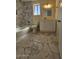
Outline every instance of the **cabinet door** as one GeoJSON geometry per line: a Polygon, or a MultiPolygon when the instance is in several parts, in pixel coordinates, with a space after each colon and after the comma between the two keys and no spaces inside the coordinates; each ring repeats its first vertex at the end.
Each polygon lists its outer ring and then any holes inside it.
{"type": "Polygon", "coordinates": [[[40,31],[51,32],[55,32],[55,21],[49,20],[41,20],[40,23],[40,31]]]}

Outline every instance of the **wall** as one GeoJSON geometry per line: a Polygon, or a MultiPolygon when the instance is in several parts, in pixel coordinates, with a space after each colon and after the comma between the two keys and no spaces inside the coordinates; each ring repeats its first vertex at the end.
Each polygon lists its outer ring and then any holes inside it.
{"type": "MultiPolygon", "coordinates": [[[[33,24],[39,24],[40,20],[42,16],[41,15],[35,16],[33,14],[33,24]]],[[[40,5],[42,4],[38,1],[34,1],[36,2],[33,2],[32,6],[34,7],[34,4],[40,3],[40,5]]]]}
{"type": "MultiPolygon", "coordinates": [[[[49,20],[46,22],[50,22],[50,20],[55,20],[55,0],[47,0],[49,1],[43,0],[44,1],[41,0],[37,2],[33,2],[29,1],[25,2],[20,0],[17,0],[17,4],[16,2],[17,6],[16,4],[17,13],[16,22],[18,26],[25,26],[29,24],[29,21],[31,25],[33,20],[33,24],[38,24],[44,20],[45,20],[44,17],[46,16],[43,15],[45,11],[44,7],[43,9],[44,4],[48,3],[52,4],[52,9],[53,13],[52,11],[52,16],[48,17],[45,17],[49,20]],[[39,16],[34,16],[33,13],[33,4],[35,4],[36,3],[40,3],[41,7],[41,15],[39,16]]],[[[49,23],[47,28],[51,25],[49,23]]],[[[55,25],[54,23],[52,26],[55,25]]],[[[52,27],[51,30],[53,30],[52,27]]],[[[42,24],[42,26],[43,26],[43,25],[42,24]]]]}
{"type": "Polygon", "coordinates": [[[16,13],[17,11],[16,20],[16,24],[17,26],[21,26],[21,24],[23,17],[22,12],[23,14],[23,6],[21,1],[20,0],[16,0],[16,13]]]}
{"type": "Polygon", "coordinates": [[[51,7],[52,11],[52,16],[48,17],[47,16],[48,20],[55,20],[55,8],[54,4],[55,6],[55,1],[53,0],[47,0],[49,1],[45,0],[38,0],[40,1],[36,1],[32,4],[40,3],[41,7],[41,15],[39,16],[34,16],[33,14],[33,22],[35,25],[37,20],[37,23],[43,20],[45,16],[44,14],[46,9],[43,8],[44,5],[48,3],[52,4],[52,9],[51,7]]]}
{"type": "Polygon", "coordinates": [[[45,31],[46,30],[48,32],[54,31],[55,32],[55,21],[53,22],[53,20],[55,20],[55,0],[40,0],[33,3],[33,4],[40,3],[41,6],[41,15],[38,16],[35,16],[33,15],[33,24],[40,24],[40,31],[45,31]],[[52,7],[51,10],[52,10],[52,16],[45,17],[44,13],[45,13],[46,9],[44,9],[44,7],[43,7],[45,4],[49,3],[49,4],[52,4],[52,7]],[[45,25],[43,21],[46,20],[46,24],[45,25]],[[43,18],[46,18],[46,19],[43,18]],[[45,28],[46,25],[46,28],[45,28]],[[47,20],[46,20],[47,19],[47,20]],[[52,21],[51,20],[52,20],[52,21]],[[52,24],[52,25],[51,25],[52,24]]]}
{"type": "Polygon", "coordinates": [[[16,25],[21,26],[25,26],[31,24],[32,24],[32,12],[33,14],[32,10],[33,12],[32,1],[27,1],[25,2],[20,0],[16,0],[16,8],[17,12],[16,21],[16,25]]]}

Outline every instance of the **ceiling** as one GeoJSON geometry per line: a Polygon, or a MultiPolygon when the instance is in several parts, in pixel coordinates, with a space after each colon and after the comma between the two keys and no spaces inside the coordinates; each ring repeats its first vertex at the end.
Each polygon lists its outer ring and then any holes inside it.
{"type": "MultiPolygon", "coordinates": [[[[24,2],[31,1],[35,1],[43,3],[49,3],[47,2],[54,3],[56,0],[22,0],[20,0],[24,2]]],[[[57,0],[58,1],[62,2],[62,0],[57,0]]]]}
{"type": "Polygon", "coordinates": [[[21,0],[24,1],[36,1],[34,0],[21,0]]]}
{"type": "Polygon", "coordinates": [[[49,1],[55,1],[53,0],[21,0],[24,1],[40,1],[44,2],[49,1]]]}

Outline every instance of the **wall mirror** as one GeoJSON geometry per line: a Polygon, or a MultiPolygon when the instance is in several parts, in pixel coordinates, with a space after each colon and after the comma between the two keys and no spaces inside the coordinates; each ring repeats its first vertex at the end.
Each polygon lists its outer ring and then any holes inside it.
{"type": "Polygon", "coordinates": [[[45,12],[45,16],[52,16],[52,10],[50,9],[46,9],[45,12]]]}

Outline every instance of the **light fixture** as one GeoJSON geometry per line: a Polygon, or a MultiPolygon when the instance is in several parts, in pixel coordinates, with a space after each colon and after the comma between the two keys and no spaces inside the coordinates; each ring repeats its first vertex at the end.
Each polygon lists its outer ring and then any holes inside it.
{"type": "Polygon", "coordinates": [[[48,6],[46,5],[44,5],[44,8],[48,8],[48,6]]]}
{"type": "Polygon", "coordinates": [[[44,8],[48,9],[52,7],[52,5],[51,4],[47,4],[43,6],[45,7],[44,8]]]}
{"type": "Polygon", "coordinates": [[[48,4],[48,8],[51,8],[53,6],[50,4],[48,4]]]}

